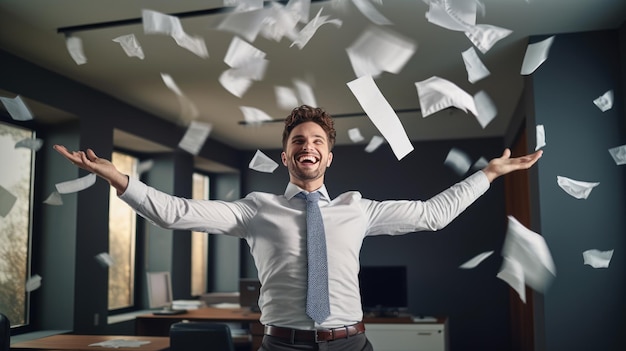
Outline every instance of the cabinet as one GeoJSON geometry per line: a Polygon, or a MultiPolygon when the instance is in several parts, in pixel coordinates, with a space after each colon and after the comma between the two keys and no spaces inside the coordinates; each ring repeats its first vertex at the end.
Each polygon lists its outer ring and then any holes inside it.
{"type": "Polygon", "coordinates": [[[437,319],[437,321],[429,322],[401,323],[366,323],[366,335],[376,351],[448,351],[448,343],[447,320],[443,319],[437,319]]]}

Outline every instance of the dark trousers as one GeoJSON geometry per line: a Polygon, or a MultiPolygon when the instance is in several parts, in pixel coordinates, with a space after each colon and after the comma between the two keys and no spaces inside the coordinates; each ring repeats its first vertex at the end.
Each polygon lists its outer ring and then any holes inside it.
{"type": "Polygon", "coordinates": [[[263,339],[261,348],[258,351],[331,351],[373,351],[373,348],[371,344],[368,340],[365,334],[359,334],[357,335],[343,339],[339,339],[328,342],[314,343],[297,343],[291,344],[289,341],[271,336],[265,335],[263,339]]]}

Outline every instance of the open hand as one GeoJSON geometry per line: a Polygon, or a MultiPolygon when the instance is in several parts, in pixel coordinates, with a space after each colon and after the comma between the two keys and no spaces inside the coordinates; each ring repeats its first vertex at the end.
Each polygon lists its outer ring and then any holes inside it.
{"type": "Polygon", "coordinates": [[[490,182],[491,182],[498,177],[514,171],[527,169],[534,165],[542,155],[544,151],[539,150],[531,154],[519,157],[511,158],[511,151],[507,147],[504,151],[501,157],[492,159],[489,163],[483,170],[483,171],[487,176],[490,182]]]}

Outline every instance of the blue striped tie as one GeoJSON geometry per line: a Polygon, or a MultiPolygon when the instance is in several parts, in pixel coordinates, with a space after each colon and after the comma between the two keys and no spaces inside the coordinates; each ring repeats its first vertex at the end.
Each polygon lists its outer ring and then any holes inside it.
{"type": "Polygon", "coordinates": [[[308,272],[306,312],[314,321],[320,324],[327,319],[330,314],[330,309],[328,285],[328,274],[326,244],[323,220],[321,214],[318,203],[320,192],[309,193],[308,196],[302,192],[297,197],[305,198],[307,205],[306,209],[307,213],[307,240],[308,272]]]}

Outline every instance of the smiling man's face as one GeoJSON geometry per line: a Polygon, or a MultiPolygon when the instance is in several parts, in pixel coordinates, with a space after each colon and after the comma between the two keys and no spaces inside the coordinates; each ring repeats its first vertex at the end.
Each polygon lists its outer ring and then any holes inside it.
{"type": "Polygon", "coordinates": [[[324,179],[324,175],[326,168],[330,166],[332,159],[327,134],[321,126],[314,122],[305,122],[296,126],[291,132],[286,143],[285,148],[281,155],[282,162],[288,168],[291,182],[308,191],[312,191],[317,189],[322,186],[324,179]]]}

